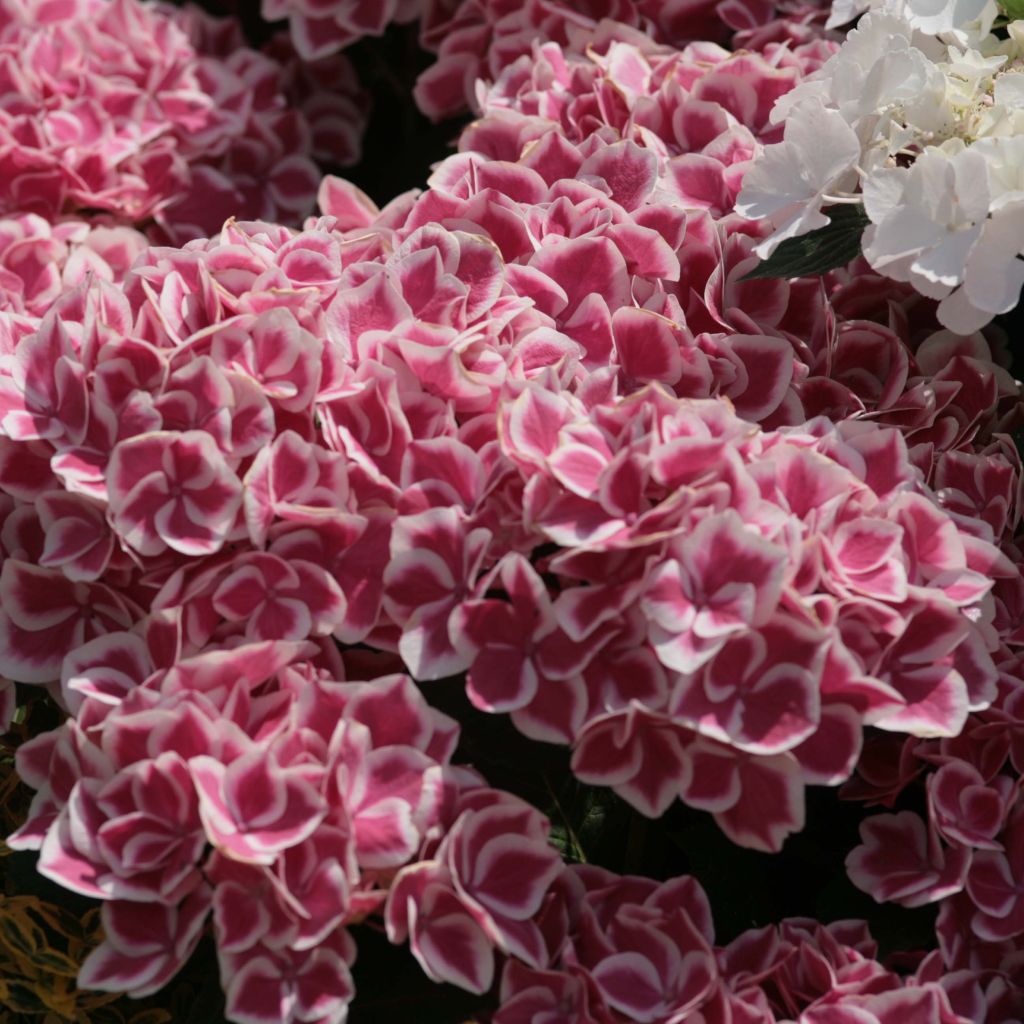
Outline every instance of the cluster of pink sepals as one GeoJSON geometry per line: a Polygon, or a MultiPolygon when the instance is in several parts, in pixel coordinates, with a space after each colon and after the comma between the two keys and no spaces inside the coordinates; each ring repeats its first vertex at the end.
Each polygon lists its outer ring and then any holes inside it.
{"type": "Polygon", "coordinates": [[[347,1017],[356,947],[347,926],[377,919],[434,980],[501,996],[493,1024],[903,1024],[1004,1023],[1024,1013],[1024,723],[1020,463],[1004,432],[1017,425],[1017,389],[986,338],[937,331],[928,303],[859,267],[821,279],[745,281],[762,228],[730,212],[751,155],[768,139],[771,103],[832,53],[818,8],[725,3],[498,3],[265,2],[267,17],[291,16],[299,52],[322,59],[316,75],[243,48],[233,24],[133,0],[1,0],[0,302],[0,724],[14,713],[14,681],[45,686],[69,718],[19,749],[18,772],[39,793],[12,847],[40,850],[39,870],[68,888],[102,900],[106,939],[83,966],[82,985],[147,995],[179,971],[212,921],[229,1018],[242,1024],[337,1024],[347,1017]],[[736,843],[773,852],[804,823],[804,786],[845,784],[849,797],[887,805],[924,774],[928,812],[871,815],[847,863],[852,879],[876,898],[914,906],[939,901],[938,946],[905,976],[883,967],[863,924],[789,920],[716,947],[707,898],[692,878],[660,883],[562,863],[542,813],[452,762],[460,727],[428,704],[431,681],[464,673],[469,699],[538,740],[572,746],[575,775],[658,817],[676,800],[709,812],[736,843]],[[428,184],[379,210],[339,178],[320,184],[320,213],[299,231],[265,222],[303,215],[319,145],[357,150],[356,88],[335,50],[392,19],[418,18],[441,52],[417,93],[432,117],[459,108],[479,73],[477,118],[428,184]],[[229,206],[250,216],[178,249],[148,245],[203,233],[229,206]],[[712,42],[659,44],[735,32],[733,53],[712,42]]]}
{"type": "MultiPolygon", "coordinates": [[[[61,242],[69,241],[71,213],[86,211],[93,227],[120,226],[123,237],[144,241],[127,228],[142,227],[152,240],[177,243],[216,232],[230,215],[293,222],[310,213],[320,175],[314,158],[348,166],[358,159],[363,120],[358,85],[348,60],[340,54],[304,65],[285,33],[261,53],[246,46],[237,22],[212,18],[196,7],[122,0],[1,0],[0,5],[0,216],[36,214],[52,225],[53,245],[44,245],[48,226],[28,222],[4,227],[3,262],[26,280],[26,300],[40,306],[60,293],[32,286],[41,271],[20,274],[21,263],[60,261],[61,242]]],[[[100,241],[88,248],[103,251],[111,242],[101,230],[100,241]]]]}

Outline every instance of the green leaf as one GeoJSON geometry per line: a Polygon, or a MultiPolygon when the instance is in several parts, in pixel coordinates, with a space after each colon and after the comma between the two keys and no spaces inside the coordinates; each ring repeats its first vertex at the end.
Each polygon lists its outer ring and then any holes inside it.
{"type": "Polygon", "coordinates": [[[1024,18],[1024,0],[999,0],[999,5],[1006,14],[1008,18],[1012,21],[1024,18]]]}
{"type": "Polygon", "coordinates": [[[578,821],[575,829],[579,844],[584,851],[597,849],[609,823],[609,813],[614,804],[608,797],[608,791],[588,788],[582,791],[579,810],[578,821]]]}
{"type": "Polygon", "coordinates": [[[870,222],[861,205],[841,205],[828,208],[829,224],[810,233],[783,241],[767,260],[762,261],[754,270],[744,276],[743,280],[766,278],[789,278],[820,275],[830,270],[844,266],[861,254],[861,237],[865,228],[870,222]]]}

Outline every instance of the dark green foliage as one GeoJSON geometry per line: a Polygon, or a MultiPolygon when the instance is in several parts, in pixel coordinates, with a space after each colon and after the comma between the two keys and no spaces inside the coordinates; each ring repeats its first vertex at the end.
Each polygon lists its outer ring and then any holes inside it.
{"type": "Polygon", "coordinates": [[[828,271],[844,266],[861,254],[861,237],[866,226],[870,223],[862,207],[858,205],[841,205],[828,208],[827,213],[831,220],[827,226],[798,237],[784,240],[770,257],[745,276],[744,280],[762,278],[790,278],[821,275],[828,271]]]}

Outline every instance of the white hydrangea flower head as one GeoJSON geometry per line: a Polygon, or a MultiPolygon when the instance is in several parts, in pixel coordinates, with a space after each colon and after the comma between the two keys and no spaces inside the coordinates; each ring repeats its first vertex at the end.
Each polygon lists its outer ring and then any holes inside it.
{"type": "Polygon", "coordinates": [[[1024,267],[1024,151],[1024,20],[1009,23],[1004,39],[990,33],[992,10],[986,0],[887,0],[886,6],[868,10],[834,56],[819,71],[777,102],[771,120],[784,125],[783,143],[767,147],[751,164],[736,208],[743,216],[768,218],[776,230],[754,250],[765,259],[780,242],[826,225],[830,204],[862,202],[870,224],[862,236],[863,255],[877,272],[910,284],[921,293],[940,302],[939,317],[949,329],[974,331],[1018,302],[1024,267]]]}
{"type": "Polygon", "coordinates": [[[766,147],[761,157],[746,175],[736,206],[737,213],[749,218],[770,218],[777,230],[754,249],[764,259],[784,240],[826,226],[830,221],[821,211],[826,195],[833,190],[852,186],[856,180],[856,164],[861,152],[860,140],[845,119],[836,111],[826,108],[818,98],[811,98],[793,110],[785,125],[783,142],[766,147]]]}
{"type": "Polygon", "coordinates": [[[963,280],[968,256],[981,235],[990,208],[984,156],[968,147],[951,154],[940,147],[930,147],[908,168],[894,170],[864,182],[865,209],[872,223],[864,234],[864,256],[874,268],[897,280],[908,281],[924,294],[939,300],[963,280]]]}
{"type": "Polygon", "coordinates": [[[778,100],[773,109],[771,117],[774,123],[781,123],[789,117],[791,109],[813,96],[818,96],[828,106],[835,107],[851,125],[858,118],[884,114],[908,103],[921,103],[924,95],[933,103],[944,96],[945,84],[941,72],[913,42],[914,31],[904,18],[882,11],[871,11],[849,33],[841,48],[820,69],[778,100]]]}

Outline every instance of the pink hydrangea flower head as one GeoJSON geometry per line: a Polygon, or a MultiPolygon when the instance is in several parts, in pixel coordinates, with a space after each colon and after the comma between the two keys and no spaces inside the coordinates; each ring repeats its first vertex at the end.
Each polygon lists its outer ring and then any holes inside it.
{"type": "MultiPolygon", "coordinates": [[[[301,116],[285,109],[279,65],[244,46],[236,30],[194,9],[182,10],[150,3],[82,0],[59,6],[16,0],[0,28],[0,46],[11,78],[2,110],[6,167],[0,206],[2,214],[36,213],[52,221],[71,211],[102,211],[118,222],[146,226],[155,221],[166,234],[182,240],[215,231],[229,215],[301,218],[312,204],[318,176],[310,159],[310,130],[301,116]],[[116,89],[103,84],[116,79],[116,89]]],[[[84,253],[75,263],[90,259],[99,267],[101,261],[84,253]]],[[[359,111],[346,112],[359,124],[359,111]]]]}

